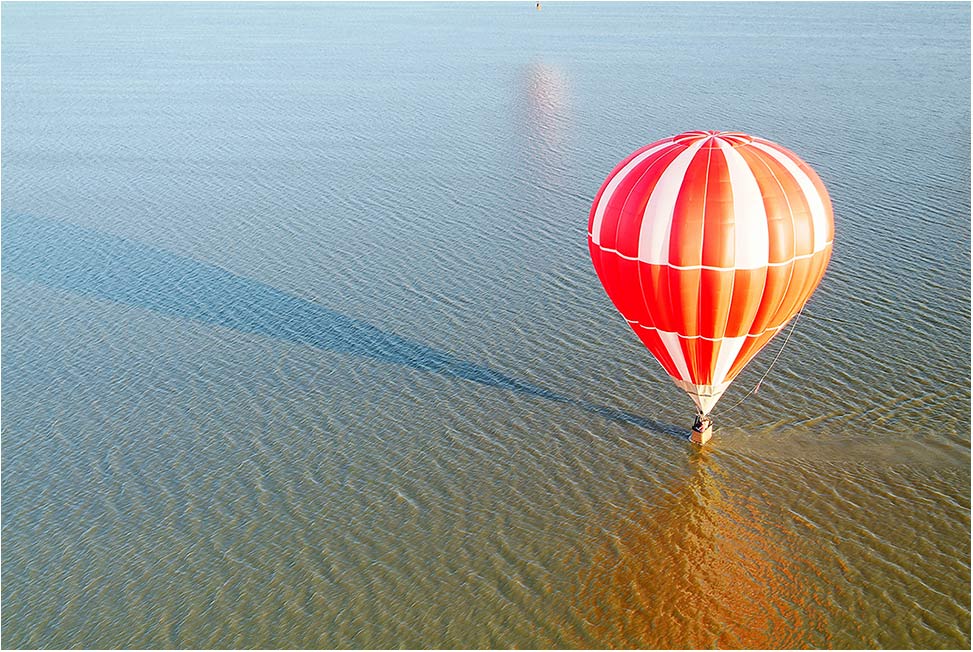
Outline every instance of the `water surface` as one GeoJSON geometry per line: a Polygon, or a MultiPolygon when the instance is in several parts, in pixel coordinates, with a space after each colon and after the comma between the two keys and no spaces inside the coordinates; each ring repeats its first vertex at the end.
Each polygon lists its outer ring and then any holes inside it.
{"type": "Polygon", "coordinates": [[[968,648],[970,644],[970,8],[964,4],[544,4],[467,4],[162,5],[4,4],[2,23],[2,647],[411,647],[703,647],[968,648]],[[717,407],[718,436],[700,453],[683,438],[694,410],[611,307],[586,256],[585,225],[593,194],[616,162],[641,145],[686,129],[744,130],[783,143],[815,166],[833,196],[837,232],[832,265],[767,379],[735,409],[766,371],[781,342],[757,358],[717,407]]]}

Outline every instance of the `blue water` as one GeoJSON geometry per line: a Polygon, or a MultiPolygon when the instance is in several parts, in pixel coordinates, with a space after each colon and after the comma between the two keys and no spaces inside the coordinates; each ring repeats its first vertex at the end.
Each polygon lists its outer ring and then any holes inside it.
{"type": "Polygon", "coordinates": [[[968,4],[663,4],[557,3],[451,4],[14,4],[2,5],[2,646],[7,647],[838,647],[968,648],[970,644],[970,10],[968,4]],[[697,452],[683,439],[694,409],[639,344],[605,297],[587,257],[585,227],[592,196],[615,163],[642,144],[699,127],[746,131],[788,145],[820,172],[835,205],[835,253],[827,275],[760,389],[731,410],[761,379],[781,345],[775,340],[727,392],[709,450],[697,452]]]}

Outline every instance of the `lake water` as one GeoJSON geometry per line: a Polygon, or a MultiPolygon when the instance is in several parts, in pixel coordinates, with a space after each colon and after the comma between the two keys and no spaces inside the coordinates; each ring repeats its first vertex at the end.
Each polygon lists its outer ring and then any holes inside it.
{"type": "Polygon", "coordinates": [[[502,4],[248,5],[4,4],[2,21],[2,647],[466,647],[699,647],[970,648],[970,4],[592,4],[519,2],[502,4]],[[836,238],[832,265],[771,373],[743,404],[781,345],[778,337],[736,382],[716,410],[716,438],[701,452],[685,440],[694,409],[615,312],[589,263],[585,232],[590,201],[612,166],[640,145],[689,129],[735,129],[768,138],[795,150],[820,173],[835,203],[836,238]]]}

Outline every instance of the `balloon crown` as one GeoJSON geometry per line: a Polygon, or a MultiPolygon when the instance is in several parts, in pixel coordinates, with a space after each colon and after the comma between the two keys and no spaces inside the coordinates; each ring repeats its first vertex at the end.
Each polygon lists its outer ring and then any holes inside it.
{"type": "Polygon", "coordinates": [[[741,132],[731,131],[701,130],[692,130],[673,136],[672,141],[678,143],[688,145],[701,139],[706,139],[709,141],[703,144],[703,148],[712,148],[721,146],[721,141],[734,147],[750,144],[753,140],[752,136],[741,132]]]}

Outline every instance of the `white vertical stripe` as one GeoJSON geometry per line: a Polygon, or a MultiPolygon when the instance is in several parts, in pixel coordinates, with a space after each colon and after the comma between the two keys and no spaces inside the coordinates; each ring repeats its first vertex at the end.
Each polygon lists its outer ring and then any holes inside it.
{"type": "Polygon", "coordinates": [[[680,344],[680,340],[678,334],[660,330],[657,332],[679,373],[682,380],[687,382],[691,382],[691,375],[680,344]]]}
{"type": "Polygon", "coordinates": [[[704,406],[698,393],[689,392],[690,397],[698,407],[700,412],[704,414],[708,414],[708,409],[704,406]]]}
{"type": "Polygon", "coordinates": [[[708,414],[713,408],[722,396],[723,392],[722,391],[714,395],[701,395],[696,397],[695,401],[703,414],[708,414]]]}
{"type": "Polygon", "coordinates": [[[821,251],[827,244],[827,214],[823,203],[813,183],[806,173],[802,171],[794,161],[788,156],[774,148],[759,142],[752,142],[753,146],[769,154],[782,164],[785,168],[798,183],[806,198],[811,211],[814,240],[814,252],[821,251]]]}
{"type": "Polygon", "coordinates": [[[591,233],[592,240],[596,245],[600,244],[600,237],[601,225],[609,202],[617,187],[632,170],[647,158],[664,149],[673,145],[671,141],[667,140],[635,157],[615,175],[609,182],[601,196],[593,218],[591,233]]]}
{"type": "Polygon", "coordinates": [[[747,335],[736,337],[726,337],[721,340],[713,377],[713,384],[716,385],[723,383],[733,363],[736,359],[743,345],[748,338],[747,335]]]}
{"type": "Polygon", "coordinates": [[[675,384],[686,392],[692,399],[703,414],[709,413],[720,399],[723,395],[729,384],[730,383],[724,383],[708,385],[697,385],[676,379],[674,379],[675,384]]]}
{"type": "Polygon", "coordinates": [[[687,170],[694,156],[709,139],[701,138],[676,157],[661,175],[646,205],[640,228],[638,255],[639,260],[651,264],[664,265],[669,263],[669,242],[675,204],[687,170]]]}
{"type": "Polygon", "coordinates": [[[755,176],[744,158],[732,147],[721,142],[721,148],[727,163],[733,201],[735,245],[734,265],[736,269],[758,269],[766,266],[769,261],[769,238],[766,212],[761,192],[755,176]]]}

